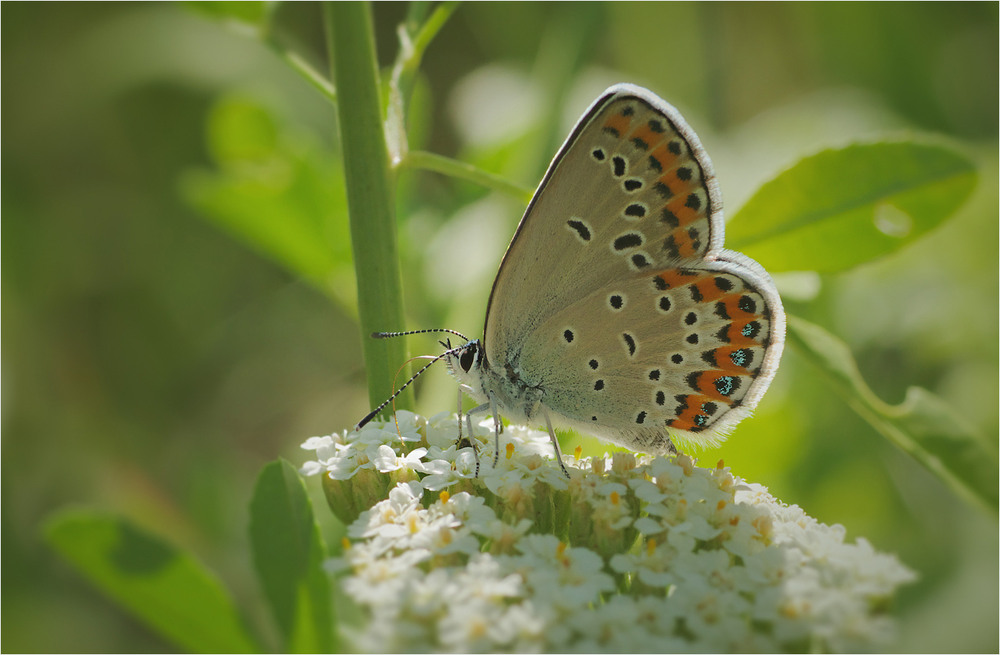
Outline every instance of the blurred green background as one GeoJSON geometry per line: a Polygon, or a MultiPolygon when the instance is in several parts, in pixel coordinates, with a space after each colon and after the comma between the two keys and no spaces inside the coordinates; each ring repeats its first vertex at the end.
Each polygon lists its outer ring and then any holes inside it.
{"type": "MultiPolygon", "coordinates": [[[[198,553],[235,592],[253,622],[263,615],[246,545],[246,505],[259,467],[280,455],[301,463],[300,443],[310,436],[348,428],[368,410],[332,105],[255,37],[209,19],[203,9],[177,4],[38,4],[3,5],[3,226],[2,625],[5,651],[149,651],[172,650],[91,588],[42,543],[41,525],[58,508],[82,504],[112,509],[198,553]],[[312,249],[298,250],[288,233],[311,223],[325,230],[312,249]]],[[[931,134],[962,149],[982,167],[975,194],[953,219],[912,247],[843,275],[778,280],[788,308],[848,341],[870,385],[888,402],[901,402],[907,386],[919,384],[938,394],[993,441],[997,434],[998,199],[997,188],[998,64],[997,3],[873,4],[473,3],[460,7],[427,51],[409,115],[410,145],[467,161],[533,187],[572,123],[606,85],[625,80],[646,86],[680,108],[713,157],[729,214],[781,168],[825,147],[898,134],[931,134]]],[[[776,496],[899,557],[921,575],[898,601],[899,651],[997,651],[998,647],[998,518],[964,502],[858,418],[794,350],[788,350],[773,387],[756,413],[719,450],[700,454],[704,465],[723,457],[736,474],[768,486],[776,496]]],[[[408,325],[385,329],[446,326],[479,336],[490,282],[524,206],[520,201],[431,173],[404,171],[396,198],[408,325]]],[[[274,16],[274,42],[326,70],[318,4],[279,5],[274,16]]],[[[415,407],[428,414],[453,409],[454,385],[442,367],[420,384],[415,407]]],[[[397,49],[395,28],[407,12],[403,3],[373,5],[381,64],[390,65],[397,49]]],[[[414,354],[438,353],[435,340],[414,338],[409,347],[414,354]]]]}

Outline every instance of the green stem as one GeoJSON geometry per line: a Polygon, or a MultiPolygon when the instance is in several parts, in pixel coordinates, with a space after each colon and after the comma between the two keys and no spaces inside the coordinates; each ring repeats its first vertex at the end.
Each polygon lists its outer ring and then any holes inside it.
{"type": "Polygon", "coordinates": [[[458,2],[444,2],[437,6],[426,22],[420,25],[423,16],[426,12],[427,3],[413,2],[410,6],[409,14],[406,22],[397,30],[399,37],[399,51],[392,69],[388,91],[386,130],[391,163],[395,169],[408,155],[408,145],[405,125],[406,105],[410,96],[415,75],[426,49],[438,32],[458,6],[458,2]]]}
{"type": "MultiPolygon", "coordinates": [[[[352,2],[328,2],[323,6],[337,100],[338,122],[344,167],[353,251],[358,292],[359,318],[363,336],[362,347],[368,378],[369,399],[374,405],[388,397],[392,389],[393,372],[407,359],[403,338],[376,341],[368,337],[371,332],[397,330],[405,328],[394,212],[394,180],[390,171],[382,114],[372,20],[368,3],[352,2]]],[[[396,406],[409,406],[403,401],[396,406]]]]}
{"type": "Polygon", "coordinates": [[[411,151],[403,162],[406,167],[428,170],[465,180],[484,187],[510,195],[520,199],[526,204],[531,198],[534,191],[518,185],[502,177],[485,171],[470,164],[433,153],[424,151],[411,151]]]}
{"type": "Polygon", "coordinates": [[[262,42],[287,64],[329,100],[334,103],[336,99],[336,92],[331,82],[320,72],[315,69],[307,60],[290,48],[285,46],[276,36],[273,30],[273,18],[277,5],[265,3],[263,7],[263,14],[256,26],[258,36],[262,42]]]}
{"type": "Polygon", "coordinates": [[[457,9],[460,3],[456,2],[443,2],[437,6],[432,14],[419,30],[413,39],[415,57],[413,61],[407,64],[406,68],[411,71],[415,71],[418,67],[424,53],[431,42],[450,17],[457,9]]]}
{"type": "Polygon", "coordinates": [[[331,102],[336,102],[336,92],[333,84],[303,58],[298,54],[269,40],[268,44],[276,54],[331,102]]]}

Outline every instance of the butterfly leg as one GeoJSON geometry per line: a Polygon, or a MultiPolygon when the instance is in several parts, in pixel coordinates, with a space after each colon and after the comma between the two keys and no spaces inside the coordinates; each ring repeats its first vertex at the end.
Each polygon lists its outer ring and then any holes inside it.
{"type": "Polygon", "coordinates": [[[478,478],[480,463],[478,452],[475,441],[472,424],[471,415],[480,412],[485,411],[491,407],[491,403],[487,402],[471,409],[466,412],[467,426],[472,443],[476,458],[476,477],[478,478]]]}
{"type": "Polygon", "coordinates": [[[562,457],[561,450],[550,420],[547,411],[543,411],[550,438],[554,448],[556,459],[565,475],[569,480],[570,476],[563,462],[562,457]]]}
{"type": "Polygon", "coordinates": [[[495,456],[494,458],[493,467],[496,468],[498,464],[500,451],[499,450],[499,436],[503,431],[503,426],[498,413],[496,403],[494,398],[491,394],[489,402],[494,423],[495,437],[495,456]]]}
{"type": "MultiPolygon", "coordinates": [[[[495,435],[495,452],[493,466],[495,469],[499,460],[499,436],[503,431],[503,425],[497,410],[497,405],[492,395],[491,395],[488,402],[478,406],[472,409],[467,412],[467,417],[472,414],[483,411],[490,410],[493,418],[495,435]]],[[[471,418],[470,420],[470,434],[471,432],[471,418]]]]}
{"type": "Polygon", "coordinates": [[[473,450],[476,465],[474,478],[478,478],[481,464],[478,449],[478,444],[474,436],[473,428],[471,418],[471,412],[466,414],[466,418],[468,427],[469,435],[470,435],[468,440],[473,450]]]}
{"type": "Polygon", "coordinates": [[[463,439],[462,430],[462,418],[463,420],[462,403],[463,392],[460,386],[458,390],[457,406],[458,426],[458,438],[456,444],[458,449],[464,448],[463,443],[465,443],[473,449],[476,465],[475,474],[474,478],[478,478],[480,467],[480,459],[478,449],[478,444],[475,439],[474,433],[471,420],[471,412],[464,415],[468,425],[468,439],[463,439]]]}
{"type": "MultiPolygon", "coordinates": [[[[457,390],[457,406],[458,428],[458,442],[461,443],[462,439],[462,420],[463,416],[462,407],[462,400],[463,392],[460,386],[457,390]]],[[[470,426],[470,437],[471,435],[471,428],[470,426]]]]}

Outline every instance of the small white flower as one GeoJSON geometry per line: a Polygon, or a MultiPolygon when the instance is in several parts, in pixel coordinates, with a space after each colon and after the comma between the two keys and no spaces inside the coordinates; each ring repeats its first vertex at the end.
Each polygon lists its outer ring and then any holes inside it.
{"type": "Polygon", "coordinates": [[[625,485],[617,482],[603,482],[593,487],[593,493],[587,500],[592,509],[592,519],[606,524],[616,530],[624,529],[632,524],[631,508],[626,500],[628,489],[625,485]]]}
{"type": "Polygon", "coordinates": [[[479,535],[489,540],[496,552],[510,552],[520,539],[530,530],[532,523],[529,519],[522,519],[514,525],[496,518],[495,514],[491,520],[472,525],[472,529],[479,535]]]}
{"type": "Polygon", "coordinates": [[[662,491],[658,486],[649,480],[642,478],[632,478],[627,481],[634,493],[639,500],[649,505],[657,505],[668,499],[670,496],[662,491]]]}
{"type": "Polygon", "coordinates": [[[376,453],[371,459],[376,470],[382,473],[386,473],[404,468],[409,468],[419,472],[423,472],[425,468],[421,459],[427,453],[427,448],[417,448],[403,456],[399,456],[393,448],[387,445],[381,445],[376,449],[376,453]]]}
{"type": "Polygon", "coordinates": [[[391,421],[387,422],[387,425],[392,428],[395,437],[404,442],[419,442],[423,440],[423,436],[420,433],[420,429],[426,426],[427,420],[407,410],[398,410],[395,415],[396,419],[395,424],[391,421]],[[395,430],[398,426],[398,432],[395,430]]]}
{"type": "Polygon", "coordinates": [[[545,638],[548,625],[546,614],[529,601],[525,601],[521,603],[508,606],[503,614],[492,628],[500,643],[509,644],[513,652],[534,652],[540,650],[545,638]]]}
{"type": "Polygon", "coordinates": [[[660,545],[654,540],[649,540],[644,547],[635,552],[615,554],[609,561],[610,567],[615,571],[622,574],[634,574],[639,582],[649,587],[665,589],[677,579],[675,573],[671,571],[674,558],[674,553],[672,548],[666,545],[660,545]]]}
{"type": "Polygon", "coordinates": [[[327,463],[327,468],[330,477],[336,480],[347,480],[355,476],[360,470],[367,469],[374,469],[374,465],[365,451],[356,447],[353,444],[346,448],[336,457],[330,459],[327,463]]]}
{"type": "Polygon", "coordinates": [[[325,462],[315,461],[306,461],[298,471],[305,476],[312,476],[326,471],[328,467],[325,462]]]}
{"type": "Polygon", "coordinates": [[[517,545],[523,555],[516,562],[517,567],[529,569],[530,573],[525,574],[526,583],[530,586],[539,602],[550,603],[558,609],[581,608],[598,600],[601,593],[611,590],[614,586],[612,579],[603,571],[604,563],[601,557],[591,550],[580,547],[568,547],[554,536],[528,534],[517,545]]]}
{"type": "Polygon", "coordinates": [[[352,563],[354,574],[344,580],[345,589],[359,602],[366,604],[385,606],[398,600],[401,589],[411,581],[422,575],[418,565],[429,557],[428,551],[411,550],[404,552],[397,556],[371,558],[352,563]]]}
{"type": "Polygon", "coordinates": [[[389,492],[389,498],[376,504],[372,509],[365,512],[348,528],[348,534],[355,538],[379,537],[393,539],[402,538],[416,529],[416,522],[420,519],[417,510],[419,509],[422,492],[418,482],[400,483],[389,492]]]}
{"type": "Polygon", "coordinates": [[[454,516],[473,531],[481,532],[484,527],[497,520],[495,511],[486,505],[484,499],[465,492],[461,492],[432,504],[427,511],[433,515],[446,514],[454,516]]]}
{"type": "MultiPolygon", "coordinates": [[[[444,413],[440,413],[429,419],[426,434],[426,441],[432,453],[436,449],[445,450],[457,446],[459,430],[458,422],[455,416],[444,413]]],[[[487,436],[492,435],[492,430],[474,424],[474,435],[484,441],[487,436]]],[[[463,418],[462,429],[464,434],[467,430],[467,425],[463,418]]],[[[463,435],[467,438],[471,436],[467,434],[463,435]]]]}
{"type": "Polygon", "coordinates": [[[490,468],[485,470],[481,469],[480,476],[487,489],[495,495],[502,498],[506,498],[530,494],[529,488],[533,480],[529,479],[524,470],[519,468],[514,469],[490,468]]]}
{"type": "Polygon", "coordinates": [[[336,454],[336,450],[334,446],[336,442],[333,435],[327,435],[325,436],[317,436],[309,438],[301,446],[302,449],[315,451],[318,459],[328,459],[336,454]]]}
{"type": "Polygon", "coordinates": [[[337,460],[348,447],[344,441],[344,436],[339,434],[311,437],[299,446],[304,450],[314,451],[316,460],[305,462],[300,470],[303,475],[309,476],[318,474],[329,470],[331,466],[335,465],[337,460]]]}
{"type": "Polygon", "coordinates": [[[420,482],[424,489],[431,492],[437,492],[452,486],[457,483],[465,477],[448,462],[443,460],[431,460],[423,463],[423,471],[429,474],[422,478],[420,482]]]}
{"type": "Polygon", "coordinates": [[[496,642],[492,627],[499,623],[503,614],[503,605],[479,599],[475,599],[462,603],[450,604],[448,612],[438,624],[438,633],[444,648],[451,651],[466,652],[481,652],[494,650],[496,642]]]}

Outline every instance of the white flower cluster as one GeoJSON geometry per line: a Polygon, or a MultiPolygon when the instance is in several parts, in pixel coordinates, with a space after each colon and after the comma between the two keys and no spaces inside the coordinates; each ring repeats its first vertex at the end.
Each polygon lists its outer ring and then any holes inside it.
{"type": "Polygon", "coordinates": [[[373,423],[355,433],[312,438],[302,445],[318,457],[301,469],[307,475],[326,473],[322,483],[332,510],[350,527],[342,556],[329,562],[347,593],[367,611],[368,621],[351,636],[356,647],[364,651],[699,652],[855,651],[876,649],[891,640],[893,624],[885,612],[897,587],[915,578],[895,557],[875,552],[868,542],[845,543],[843,527],[820,524],[797,507],[779,503],[761,486],[742,482],[721,465],[700,469],[689,456],[649,458],[626,454],[568,461],[569,481],[552,461],[548,435],[511,425],[500,438],[507,447],[493,467],[492,420],[475,427],[481,462],[476,478],[476,456],[471,447],[457,448],[457,418],[441,414],[430,419],[399,411],[397,422],[373,423]]]}

